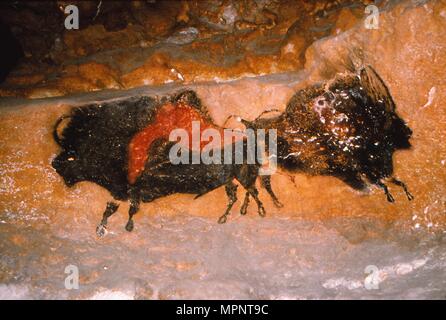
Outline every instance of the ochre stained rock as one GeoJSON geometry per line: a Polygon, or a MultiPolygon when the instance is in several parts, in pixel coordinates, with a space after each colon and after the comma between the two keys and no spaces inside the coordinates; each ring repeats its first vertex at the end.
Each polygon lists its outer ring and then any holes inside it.
{"type": "Polygon", "coordinates": [[[306,1],[300,0],[280,2],[247,0],[249,1],[162,1],[103,2],[100,7],[98,1],[77,1],[81,17],[80,30],[64,30],[63,25],[63,9],[69,2],[47,3],[40,9],[33,4],[20,4],[23,8],[5,5],[0,11],[7,17],[6,21],[14,28],[27,56],[0,86],[0,96],[9,96],[37,98],[104,89],[119,88],[115,83],[122,83],[125,89],[146,85],[158,85],[173,82],[187,82],[218,79],[226,81],[242,77],[301,70],[305,61],[305,52],[309,45],[320,38],[348,29],[363,16],[363,1],[342,0],[330,1],[306,1]],[[100,81],[85,81],[81,75],[76,79],[66,72],[67,66],[90,68],[90,63],[99,63],[110,71],[99,73],[100,81]],[[23,20],[31,23],[25,26],[23,20]],[[43,29],[42,34],[34,32],[43,29]]]}
{"type": "MultiPolygon", "coordinates": [[[[248,78],[227,82],[190,83],[185,85],[172,84],[164,87],[149,87],[122,93],[126,95],[144,94],[161,96],[187,87],[195,90],[217,124],[222,125],[228,116],[236,114],[252,120],[264,110],[276,108],[282,110],[295,91],[309,84],[329,79],[350,65],[371,64],[387,84],[397,106],[397,112],[413,130],[412,149],[398,152],[394,155],[395,175],[407,183],[416,200],[409,202],[399,188],[390,187],[396,201],[393,205],[387,202],[381,190],[371,189],[369,193],[356,192],[336,178],[298,174],[291,176],[285,172],[279,172],[272,177],[272,185],[285,208],[276,210],[263,188],[260,193],[269,217],[284,217],[296,219],[330,221],[335,218],[376,220],[380,227],[369,232],[372,236],[382,228],[395,224],[406,230],[442,233],[446,225],[446,143],[446,108],[443,102],[446,98],[446,39],[442,33],[446,28],[446,6],[435,1],[420,5],[405,3],[396,5],[381,13],[378,31],[365,29],[363,23],[357,23],[348,31],[315,42],[306,51],[305,69],[299,73],[248,78]]],[[[86,181],[68,189],[49,164],[59,150],[52,137],[52,127],[58,117],[66,113],[72,106],[101,100],[101,93],[81,98],[66,98],[43,100],[16,102],[10,106],[11,100],[5,100],[0,111],[0,169],[1,177],[0,200],[0,220],[20,225],[47,225],[57,234],[62,235],[69,230],[76,230],[78,236],[92,237],[110,195],[103,189],[86,181]]],[[[183,214],[203,216],[216,220],[223,213],[228,201],[223,187],[195,200],[190,195],[172,195],[144,205],[135,218],[136,226],[143,215],[170,215],[183,214]]],[[[164,79],[181,82],[171,68],[182,75],[185,81],[212,80],[198,64],[182,61],[173,63],[162,55],[151,62],[163,71],[164,79]]],[[[122,84],[127,88],[141,84],[141,77],[153,77],[147,68],[127,73],[122,84]]],[[[127,218],[128,204],[122,204],[110,228],[122,228],[127,218]]],[[[255,219],[257,209],[251,204],[246,217],[237,218],[240,202],[234,207],[228,223],[237,223],[236,219],[255,219]]],[[[95,82],[88,69],[74,68],[66,71],[95,82]]],[[[246,58],[246,66],[239,65],[245,73],[256,69],[255,63],[246,58]]],[[[114,72],[97,65],[91,65],[92,70],[115,76],[114,72]]],[[[214,69],[213,76],[226,75],[228,71],[223,67],[214,69]]],[[[364,239],[362,234],[351,236],[356,239],[364,239]]],[[[239,187],[239,200],[244,195],[239,187]]]]}

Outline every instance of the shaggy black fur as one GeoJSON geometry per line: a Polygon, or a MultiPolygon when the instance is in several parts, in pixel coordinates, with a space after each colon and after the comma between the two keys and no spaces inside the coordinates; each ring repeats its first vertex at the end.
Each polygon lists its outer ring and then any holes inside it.
{"type": "MultiPolygon", "coordinates": [[[[140,201],[149,202],[161,197],[176,193],[187,193],[199,196],[225,185],[230,202],[224,215],[220,217],[219,222],[224,224],[232,206],[236,201],[236,185],[232,182],[235,178],[247,191],[241,213],[245,215],[250,195],[257,202],[259,215],[264,216],[265,211],[258,197],[258,192],[254,184],[258,176],[259,164],[244,164],[236,165],[214,164],[210,165],[192,164],[173,165],[168,158],[170,147],[175,143],[160,139],[154,142],[149,150],[149,156],[144,171],[134,184],[129,184],[127,179],[128,163],[128,146],[133,136],[152,122],[157,109],[168,101],[185,103],[197,109],[203,117],[212,122],[207,112],[193,91],[184,91],[170,98],[166,97],[159,101],[146,97],[135,98],[114,102],[85,106],[73,109],[70,115],[62,117],[55,123],[54,138],[63,150],[53,161],[52,165],[63,178],[67,186],[71,186],[80,181],[91,181],[107,189],[116,200],[130,200],[129,220],[125,228],[130,232],[133,228],[133,215],[138,211],[140,201]],[[71,119],[60,134],[58,128],[67,118],[71,119]]],[[[107,220],[118,208],[117,204],[111,202],[107,204],[102,221],[97,230],[98,235],[104,235],[107,220]]],[[[277,206],[282,206],[271,189],[269,176],[262,176],[262,182],[277,206]]],[[[245,140],[243,149],[246,154],[247,149],[245,140]]],[[[233,158],[236,148],[232,144],[233,158]]],[[[245,153],[243,159],[248,159],[245,153]]]]}
{"type": "Polygon", "coordinates": [[[392,176],[393,170],[392,155],[398,149],[406,149],[411,147],[409,140],[413,132],[396,113],[395,105],[388,89],[374,69],[368,66],[355,73],[342,74],[329,82],[313,86],[299,91],[290,99],[285,112],[274,118],[257,120],[253,125],[258,128],[276,128],[278,132],[278,165],[291,171],[301,171],[313,175],[328,175],[337,177],[356,189],[362,190],[370,183],[382,188],[390,202],[394,201],[383,181],[389,177],[391,182],[403,188],[409,200],[414,199],[403,183],[392,176]]]}

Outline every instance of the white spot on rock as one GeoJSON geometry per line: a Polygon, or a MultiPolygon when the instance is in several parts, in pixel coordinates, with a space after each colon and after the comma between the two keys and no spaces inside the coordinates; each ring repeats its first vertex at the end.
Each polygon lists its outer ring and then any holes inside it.
{"type": "Polygon", "coordinates": [[[113,290],[105,290],[98,292],[89,298],[91,300],[133,300],[134,296],[126,292],[113,290]]]}
{"type": "Polygon", "coordinates": [[[421,108],[423,109],[431,105],[433,101],[433,100],[435,97],[436,91],[436,87],[432,87],[429,92],[428,95],[428,100],[424,106],[421,108]]]}

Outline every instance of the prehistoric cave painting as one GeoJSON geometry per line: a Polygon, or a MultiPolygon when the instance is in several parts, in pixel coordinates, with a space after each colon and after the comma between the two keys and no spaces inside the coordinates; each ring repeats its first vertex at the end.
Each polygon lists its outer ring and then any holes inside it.
{"type": "MultiPolygon", "coordinates": [[[[91,181],[107,189],[115,200],[130,201],[129,218],[125,230],[132,231],[134,226],[132,218],[139,209],[140,202],[150,202],[158,198],[177,193],[194,194],[198,197],[224,185],[229,201],[225,212],[218,221],[223,224],[237,198],[235,178],[246,191],[240,214],[245,214],[251,197],[255,200],[260,217],[265,215],[265,210],[259,198],[255,183],[258,177],[278,208],[282,206],[272,189],[269,175],[259,175],[261,161],[257,158],[254,164],[249,164],[243,156],[244,162],[240,164],[172,164],[169,158],[169,151],[174,143],[168,140],[170,130],[180,127],[190,132],[190,121],[200,121],[202,131],[207,128],[223,129],[215,124],[195,93],[191,91],[184,91],[170,97],[164,97],[159,101],[149,97],[138,97],[117,101],[74,108],[69,115],[61,117],[55,124],[54,137],[62,150],[51,164],[62,177],[68,187],[80,181],[91,181]],[[66,121],[64,129],[58,128],[66,121]]],[[[327,175],[337,177],[352,187],[361,190],[372,184],[383,189],[389,202],[394,201],[385,183],[386,179],[403,188],[409,200],[413,199],[404,183],[392,176],[393,170],[392,156],[395,150],[410,148],[409,139],[412,133],[401,118],[396,114],[394,101],[383,81],[371,67],[366,67],[356,72],[346,72],[329,81],[299,91],[292,97],[283,113],[273,118],[258,118],[253,121],[242,120],[247,127],[253,129],[277,129],[277,165],[283,169],[293,172],[299,171],[312,175],[327,175]]],[[[105,233],[108,219],[119,207],[115,202],[109,202],[97,230],[99,237],[105,233]]],[[[243,152],[247,152],[247,141],[243,140],[243,152]]],[[[191,150],[190,157],[196,152],[201,150],[191,150]]],[[[235,149],[232,144],[231,149],[234,157],[235,149]]],[[[221,150],[229,146],[220,145],[221,150]]]]}
{"type": "MultiPolygon", "coordinates": [[[[156,140],[161,139],[167,140],[171,131],[180,128],[185,129],[190,138],[192,135],[192,123],[195,121],[199,122],[201,132],[209,128],[216,129],[223,133],[223,128],[216,126],[210,118],[199,108],[199,104],[195,104],[181,99],[177,99],[172,102],[164,104],[158,109],[153,118],[147,126],[136,134],[130,141],[128,151],[128,179],[131,184],[134,184],[145,168],[146,162],[155,160],[148,158],[148,150],[156,140]]],[[[200,151],[207,143],[202,141],[200,144],[200,151]]],[[[178,97],[183,97],[187,94],[183,94],[178,97]]],[[[191,141],[187,145],[192,146],[191,141]]],[[[189,94],[195,94],[191,92],[189,94]]]]}
{"type": "MultiPolygon", "coordinates": [[[[169,159],[169,151],[174,143],[168,140],[170,130],[178,126],[190,131],[190,121],[197,120],[202,124],[201,129],[212,127],[218,129],[193,91],[184,91],[170,98],[165,97],[159,101],[146,97],[135,98],[114,102],[85,106],[73,109],[70,115],[62,117],[57,121],[54,131],[54,138],[63,150],[53,161],[52,165],[63,178],[67,186],[71,186],[80,181],[91,181],[109,190],[115,200],[130,200],[129,219],[125,229],[129,231],[133,229],[133,215],[138,211],[140,202],[148,202],[175,193],[186,193],[200,196],[224,185],[230,201],[226,210],[219,220],[220,224],[225,222],[233,204],[237,201],[236,194],[237,186],[232,182],[235,178],[246,190],[246,196],[240,214],[246,214],[250,196],[254,199],[258,207],[259,215],[264,216],[265,210],[259,198],[255,184],[260,168],[260,163],[250,164],[245,163],[239,164],[187,164],[173,165],[169,159]],[[66,119],[70,119],[60,134],[58,128],[66,119]],[[145,162],[141,170],[141,159],[145,162]]],[[[104,234],[108,218],[119,208],[115,202],[109,202],[97,231],[100,236],[104,234]]],[[[261,176],[262,184],[272,197],[275,204],[281,206],[271,188],[270,176],[261,176]]],[[[243,141],[243,150],[247,153],[246,141],[243,141]]],[[[234,159],[236,147],[231,146],[234,159]]],[[[190,157],[196,152],[201,150],[191,150],[190,157]]]]}
{"type": "Polygon", "coordinates": [[[383,180],[387,180],[403,188],[409,200],[413,199],[405,184],[393,176],[393,153],[398,149],[407,149],[411,146],[409,141],[412,131],[396,113],[396,108],[389,91],[380,77],[372,67],[368,66],[356,72],[346,72],[325,83],[315,85],[299,91],[292,97],[287,105],[285,112],[274,118],[258,120],[252,124],[257,128],[278,128],[278,166],[294,172],[300,171],[313,175],[328,175],[337,177],[355,189],[362,190],[369,184],[375,185],[383,189],[389,202],[395,202],[383,180]]]}

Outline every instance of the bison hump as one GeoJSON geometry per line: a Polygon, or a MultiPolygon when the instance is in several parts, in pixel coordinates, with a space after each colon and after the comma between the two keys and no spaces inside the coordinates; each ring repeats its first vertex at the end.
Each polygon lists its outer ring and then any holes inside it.
{"type": "Polygon", "coordinates": [[[189,137],[189,146],[192,145],[190,140],[192,136],[192,123],[195,121],[200,123],[200,131],[211,128],[223,130],[215,125],[209,117],[194,105],[190,105],[181,100],[177,102],[169,102],[161,106],[157,111],[153,121],[143,129],[134,135],[129,144],[128,149],[128,180],[130,184],[134,184],[143,171],[148,160],[148,153],[153,143],[160,139],[168,140],[172,131],[178,129],[182,129],[186,131],[189,137]]]}

